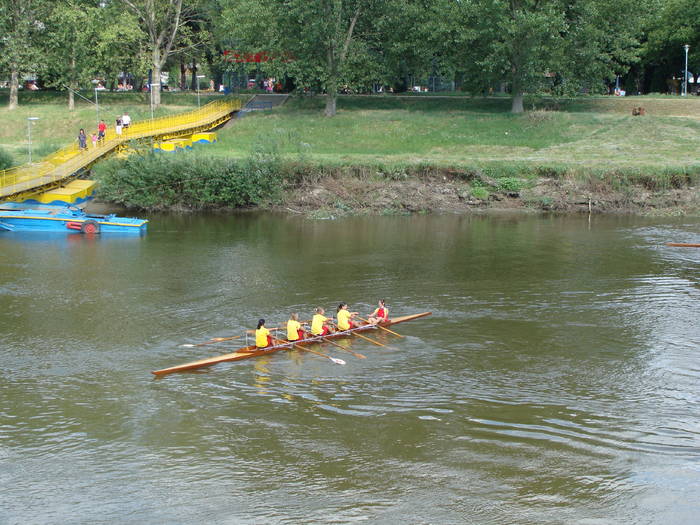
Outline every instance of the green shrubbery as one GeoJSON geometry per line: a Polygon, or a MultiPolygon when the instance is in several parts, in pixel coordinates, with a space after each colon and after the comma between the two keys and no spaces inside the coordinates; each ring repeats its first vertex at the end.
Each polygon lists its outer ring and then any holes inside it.
{"type": "Polygon", "coordinates": [[[246,159],[217,158],[189,152],[180,152],[175,154],[154,152],[140,152],[123,159],[111,159],[96,166],[93,172],[99,183],[98,190],[101,199],[141,209],[158,210],[178,208],[183,209],[196,209],[258,205],[276,200],[281,190],[279,158],[275,144],[263,143],[254,147],[246,159]]]}
{"type": "Polygon", "coordinates": [[[0,170],[6,169],[10,167],[14,164],[13,157],[7,152],[0,147],[0,170]]]}

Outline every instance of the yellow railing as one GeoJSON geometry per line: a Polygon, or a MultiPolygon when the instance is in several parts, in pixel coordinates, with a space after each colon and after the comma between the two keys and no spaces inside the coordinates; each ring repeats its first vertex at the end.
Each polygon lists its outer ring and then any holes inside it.
{"type": "Polygon", "coordinates": [[[104,141],[96,147],[81,151],[76,143],[67,146],[42,159],[39,163],[20,166],[0,171],[0,199],[19,193],[51,184],[72,176],[78,171],[90,165],[126,141],[154,137],[164,137],[181,134],[189,130],[197,131],[211,128],[228,119],[233,112],[242,108],[239,100],[226,99],[212,102],[198,109],[175,115],[134,122],[119,135],[112,129],[108,130],[104,141]]]}

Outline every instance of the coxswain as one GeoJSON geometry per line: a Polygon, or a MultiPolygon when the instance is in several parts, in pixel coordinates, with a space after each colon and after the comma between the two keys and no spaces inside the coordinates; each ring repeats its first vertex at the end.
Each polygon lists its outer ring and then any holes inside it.
{"type": "Polygon", "coordinates": [[[261,319],[258,321],[257,328],[255,334],[256,348],[263,348],[272,345],[272,338],[268,329],[265,328],[265,319],[261,319]]]}
{"type": "Polygon", "coordinates": [[[298,319],[298,313],[292,313],[287,323],[287,339],[290,341],[296,341],[304,338],[306,333],[302,330],[302,326],[298,319]]]}
{"type": "Polygon", "coordinates": [[[315,336],[321,336],[330,334],[330,328],[326,323],[332,319],[324,316],[325,312],[323,308],[319,307],[315,309],[316,313],[312,318],[311,329],[311,334],[315,336]]]}
{"type": "Polygon", "coordinates": [[[346,302],[341,302],[337,309],[337,325],[339,330],[344,331],[353,328],[357,327],[357,324],[351,319],[358,315],[358,312],[351,312],[348,310],[348,306],[346,302]]]}
{"type": "Polygon", "coordinates": [[[388,321],[388,310],[383,299],[378,301],[378,307],[368,316],[368,320],[369,324],[375,325],[379,323],[388,321]]]}

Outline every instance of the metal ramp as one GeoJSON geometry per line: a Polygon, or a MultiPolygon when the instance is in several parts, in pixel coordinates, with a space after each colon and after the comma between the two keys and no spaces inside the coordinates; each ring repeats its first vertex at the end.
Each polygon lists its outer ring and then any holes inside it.
{"type": "Polygon", "coordinates": [[[134,122],[119,135],[112,129],[108,129],[102,144],[81,151],[75,143],[60,150],[34,164],[20,166],[0,171],[0,201],[20,198],[56,187],[77,176],[101,158],[123,147],[130,141],[151,138],[164,140],[214,129],[231,119],[234,113],[241,110],[241,100],[227,99],[212,102],[194,111],[150,120],[134,122]]]}

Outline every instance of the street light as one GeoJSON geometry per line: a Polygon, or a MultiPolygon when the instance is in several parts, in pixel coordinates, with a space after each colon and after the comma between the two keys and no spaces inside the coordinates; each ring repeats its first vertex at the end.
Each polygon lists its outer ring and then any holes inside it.
{"type": "Polygon", "coordinates": [[[99,129],[100,120],[99,115],[98,95],[98,90],[96,85],[95,90],[95,100],[97,119],[97,125],[99,129]]]}
{"type": "Polygon", "coordinates": [[[28,146],[29,164],[33,163],[32,162],[32,153],[31,132],[31,126],[32,122],[39,120],[39,117],[29,117],[27,118],[28,124],[28,146]]]}
{"type": "Polygon", "coordinates": [[[196,82],[197,86],[197,91],[198,109],[200,106],[200,102],[199,83],[199,79],[206,77],[203,75],[198,75],[196,76],[197,80],[196,82]]]}
{"type": "Polygon", "coordinates": [[[685,66],[684,77],[683,92],[683,96],[687,96],[687,92],[688,70],[688,51],[690,46],[686,43],[683,47],[685,51],[685,66]]]}

